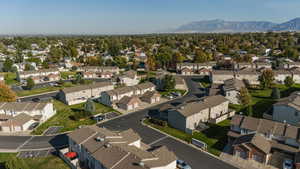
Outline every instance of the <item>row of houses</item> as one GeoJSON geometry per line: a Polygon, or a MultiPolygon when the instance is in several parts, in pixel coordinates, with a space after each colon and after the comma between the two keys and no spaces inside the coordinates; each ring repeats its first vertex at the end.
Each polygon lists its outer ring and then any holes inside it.
{"type": "Polygon", "coordinates": [[[277,122],[269,120],[250,117],[239,115],[232,117],[230,130],[228,133],[228,141],[231,146],[233,155],[241,158],[247,160],[253,160],[260,163],[265,164],[271,164],[271,161],[278,161],[276,154],[287,154],[292,157],[291,161],[294,161],[296,167],[300,167],[299,154],[300,138],[299,127],[285,123],[277,122]]]}
{"type": "Polygon", "coordinates": [[[44,122],[51,117],[57,112],[54,108],[52,103],[46,103],[24,102],[1,102],[0,105],[0,131],[5,132],[17,132],[29,130],[32,125],[36,123],[40,123],[44,122]]]}
{"type": "Polygon", "coordinates": [[[39,70],[29,71],[25,71],[17,72],[17,80],[20,82],[26,82],[26,81],[28,78],[32,78],[36,84],[48,82],[55,81],[59,81],[60,79],[60,71],[57,69],[41,69],[39,70]]]}
{"type": "Polygon", "coordinates": [[[104,91],[108,91],[114,89],[114,85],[110,82],[99,82],[95,83],[87,85],[83,85],[72,87],[67,88],[60,90],[59,94],[58,95],[59,100],[68,105],[72,105],[81,103],[85,102],[90,98],[94,99],[98,99],[100,97],[100,93],[104,91]]]}
{"type": "MultiPolygon", "coordinates": [[[[259,76],[261,75],[262,71],[257,71],[259,70],[249,68],[245,68],[245,69],[235,71],[229,70],[213,70],[210,75],[211,82],[217,84],[223,84],[225,80],[231,79],[234,78],[246,81],[248,84],[253,85],[258,85],[259,83],[259,76]]],[[[298,69],[290,69],[288,70],[273,70],[274,74],[275,82],[278,83],[283,84],[286,77],[292,77],[295,82],[296,83],[300,83],[300,70],[298,69]]]]}
{"type": "Polygon", "coordinates": [[[85,78],[91,79],[94,78],[104,78],[108,79],[113,77],[114,75],[118,75],[120,71],[118,67],[114,66],[86,66],[84,67],[80,67],[79,66],[78,71],[82,73],[84,79],[85,78]]]}
{"type": "Polygon", "coordinates": [[[154,84],[150,82],[145,82],[147,83],[143,83],[133,86],[127,86],[107,91],[102,92],[101,95],[100,102],[105,105],[112,107],[118,107],[122,109],[128,110],[132,110],[138,108],[141,104],[142,101],[151,104],[158,102],[159,102],[161,97],[159,93],[155,90],[156,88],[154,84]]]}
{"type": "MultiPolygon", "coordinates": [[[[140,136],[131,129],[120,132],[113,132],[105,128],[101,128],[97,126],[88,126],[76,130],[68,134],[69,142],[69,146],[66,153],[76,153],[76,159],[71,159],[77,162],[69,162],[70,167],[74,168],[105,169],[109,168],[120,169],[176,169],[176,162],[177,158],[175,154],[169,150],[166,146],[158,147],[152,147],[142,142],[140,136]]],[[[71,161],[62,154],[61,157],[68,161],[71,161]]]]}

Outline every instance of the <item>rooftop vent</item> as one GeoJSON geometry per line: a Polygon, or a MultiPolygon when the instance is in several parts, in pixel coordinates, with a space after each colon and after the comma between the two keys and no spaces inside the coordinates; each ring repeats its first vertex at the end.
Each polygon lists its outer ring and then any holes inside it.
{"type": "Polygon", "coordinates": [[[110,148],[111,146],[111,145],[107,143],[108,144],[103,145],[106,147],[104,148],[110,148]]]}
{"type": "Polygon", "coordinates": [[[139,166],[144,167],[145,163],[144,165],[144,161],[143,163],[142,161],[138,163],[139,166]]]}
{"type": "Polygon", "coordinates": [[[104,138],[98,137],[97,137],[94,139],[98,142],[103,142],[104,140],[104,138]]]}

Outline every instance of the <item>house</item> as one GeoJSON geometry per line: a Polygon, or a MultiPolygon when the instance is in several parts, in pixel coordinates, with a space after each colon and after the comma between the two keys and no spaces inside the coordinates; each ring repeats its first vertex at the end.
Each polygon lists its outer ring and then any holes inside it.
{"type": "Polygon", "coordinates": [[[258,70],[248,68],[244,68],[246,69],[239,70],[235,72],[235,78],[243,81],[247,84],[252,85],[259,85],[259,80],[260,72],[256,71],[258,70]]]}
{"type": "Polygon", "coordinates": [[[255,67],[252,63],[244,62],[239,62],[241,63],[236,63],[234,64],[234,68],[237,70],[239,70],[247,68],[251,68],[251,69],[255,67]]]}
{"type": "Polygon", "coordinates": [[[247,134],[249,135],[244,135],[239,137],[234,141],[232,145],[233,147],[233,155],[236,156],[240,157],[247,160],[251,159],[255,161],[260,163],[267,164],[270,159],[271,155],[271,146],[270,142],[263,137],[258,134],[247,134]]]}
{"type": "Polygon", "coordinates": [[[287,62],[285,63],[284,64],[284,69],[291,69],[296,68],[300,68],[300,62],[287,62]]]}
{"type": "Polygon", "coordinates": [[[83,67],[79,67],[78,71],[85,72],[92,72],[97,73],[110,72],[116,75],[119,74],[120,70],[119,67],[113,66],[87,66],[83,67]]]}
{"type": "Polygon", "coordinates": [[[93,84],[88,85],[84,85],[67,88],[60,90],[59,94],[58,95],[60,100],[64,103],[68,105],[72,105],[82,103],[87,101],[87,99],[91,98],[95,99],[100,97],[101,92],[111,90],[115,88],[111,82],[98,82],[93,84]]]}
{"type": "Polygon", "coordinates": [[[152,148],[144,143],[141,142],[140,136],[131,129],[126,130],[121,132],[113,132],[105,128],[101,128],[96,126],[88,126],[76,130],[68,134],[69,143],[68,152],[75,152],[77,156],[78,163],[72,164],[73,163],[68,163],[73,168],[77,168],[80,166],[81,168],[98,169],[106,169],[110,168],[119,169],[176,169],[176,162],[177,158],[174,153],[169,150],[166,146],[152,148]]]}
{"type": "Polygon", "coordinates": [[[268,62],[255,62],[255,69],[272,69],[272,64],[268,62]]]}
{"type": "Polygon", "coordinates": [[[272,119],[276,121],[283,122],[294,125],[299,125],[300,119],[300,93],[296,91],[289,96],[284,98],[281,98],[277,103],[273,104],[273,108],[272,119]]]}
{"type": "Polygon", "coordinates": [[[150,91],[154,91],[155,89],[155,85],[150,82],[145,82],[147,83],[143,83],[133,86],[127,86],[115,89],[104,91],[101,94],[101,103],[108,106],[113,106],[118,102],[124,97],[126,96],[128,97],[137,96],[141,96],[147,92],[150,91]]]}
{"type": "Polygon", "coordinates": [[[137,96],[127,97],[129,96],[124,96],[117,104],[118,107],[125,110],[131,110],[135,109],[139,107],[141,103],[141,101],[137,96]]]}
{"type": "Polygon", "coordinates": [[[230,124],[231,124],[230,130],[227,134],[228,138],[228,142],[233,145],[233,155],[237,156],[241,158],[254,160],[263,164],[267,164],[272,157],[274,153],[279,152],[289,154],[293,156],[297,155],[299,151],[300,141],[299,134],[299,127],[279,122],[264,119],[260,119],[252,117],[239,115],[235,115],[232,119],[230,124]]]}
{"type": "Polygon", "coordinates": [[[140,80],[137,75],[137,72],[133,70],[130,70],[125,72],[124,71],[123,75],[119,76],[118,79],[118,80],[120,84],[125,84],[127,86],[133,86],[138,84],[140,80]]]}
{"type": "Polygon", "coordinates": [[[193,70],[189,68],[185,67],[182,69],[181,70],[181,74],[184,75],[192,75],[193,74],[193,70]]]}
{"type": "Polygon", "coordinates": [[[41,123],[45,121],[54,115],[56,112],[54,108],[52,103],[45,103],[25,102],[1,102],[0,105],[0,131],[5,132],[14,132],[25,131],[29,129],[32,124],[36,123],[41,123]]]}
{"type": "Polygon", "coordinates": [[[150,104],[156,103],[160,101],[161,96],[158,92],[154,91],[148,91],[142,95],[141,100],[144,102],[146,102],[150,104]]]}
{"type": "Polygon", "coordinates": [[[200,70],[203,69],[205,69],[212,70],[213,68],[216,64],[215,62],[207,62],[205,63],[178,63],[176,66],[176,71],[178,72],[182,72],[182,70],[188,68],[186,69],[190,69],[193,72],[195,73],[200,70]]]}
{"type": "Polygon", "coordinates": [[[275,82],[280,84],[284,84],[284,80],[287,79],[285,78],[290,76],[291,78],[293,75],[290,71],[282,69],[280,70],[273,70],[274,74],[275,82]]]}
{"type": "Polygon", "coordinates": [[[235,77],[235,72],[230,70],[213,70],[211,73],[210,78],[211,82],[215,84],[223,84],[225,80],[231,79],[235,77]]]}
{"type": "Polygon", "coordinates": [[[61,80],[60,79],[60,73],[58,69],[40,69],[42,70],[30,71],[22,71],[17,72],[17,80],[20,82],[26,82],[27,78],[33,78],[36,83],[40,83],[49,82],[51,78],[52,79],[55,81],[61,80]],[[50,75],[50,79],[49,77],[50,75]]]}
{"type": "Polygon", "coordinates": [[[300,83],[300,68],[294,68],[290,69],[290,71],[292,75],[293,79],[295,83],[300,83]]]}
{"type": "Polygon", "coordinates": [[[227,100],[228,99],[232,104],[240,104],[240,100],[239,95],[240,97],[240,92],[241,88],[245,87],[245,85],[243,81],[239,80],[234,78],[235,79],[229,79],[224,81],[224,84],[222,88],[223,94],[227,100]]]}
{"type": "Polygon", "coordinates": [[[220,121],[227,119],[228,115],[228,109],[229,101],[224,97],[220,95],[215,95],[217,96],[208,96],[200,100],[198,100],[191,102],[182,104],[178,106],[174,109],[170,109],[168,112],[168,121],[169,125],[175,128],[189,133],[194,130],[198,127],[200,123],[204,122],[208,122],[217,123],[220,121]]]}

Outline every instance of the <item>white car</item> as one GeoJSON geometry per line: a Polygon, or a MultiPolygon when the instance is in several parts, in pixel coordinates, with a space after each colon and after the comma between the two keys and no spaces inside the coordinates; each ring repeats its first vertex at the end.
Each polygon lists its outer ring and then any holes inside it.
{"type": "Polygon", "coordinates": [[[177,168],[182,169],[192,169],[191,166],[190,166],[185,162],[182,160],[177,160],[177,168]]]}
{"type": "Polygon", "coordinates": [[[283,162],[283,169],[292,169],[293,167],[293,161],[290,159],[285,159],[283,162]]]}

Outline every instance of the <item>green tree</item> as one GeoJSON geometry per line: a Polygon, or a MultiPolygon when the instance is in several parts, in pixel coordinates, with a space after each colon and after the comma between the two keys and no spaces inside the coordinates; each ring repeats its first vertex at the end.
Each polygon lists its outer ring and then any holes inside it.
{"type": "Polygon", "coordinates": [[[30,90],[34,88],[33,87],[35,86],[35,84],[34,80],[30,77],[26,79],[26,88],[30,90]]]}
{"type": "Polygon", "coordinates": [[[174,89],[175,87],[175,78],[171,75],[165,75],[163,79],[162,80],[163,88],[165,91],[169,91],[174,89]]]}
{"type": "Polygon", "coordinates": [[[94,102],[90,97],[85,104],[84,111],[85,109],[85,112],[91,113],[95,112],[96,108],[94,102]]]}
{"type": "Polygon", "coordinates": [[[247,116],[251,116],[252,118],[253,114],[253,109],[252,105],[248,105],[247,108],[247,116]]]}
{"type": "Polygon", "coordinates": [[[34,66],[32,66],[32,65],[27,63],[26,65],[25,63],[25,69],[24,67],[25,71],[35,70],[34,66]]]}
{"type": "Polygon", "coordinates": [[[6,58],[6,59],[3,65],[3,71],[6,72],[12,71],[12,65],[14,64],[13,60],[9,59],[11,58],[6,58]]]}
{"type": "Polygon", "coordinates": [[[272,89],[272,91],[271,95],[272,99],[280,99],[281,95],[280,97],[280,90],[276,87],[272,89]]]}
{"type": "Polygon", "coordinates": [[[246,87],[242,87],[240,90],[240,93],[239,98],[241,102],[242,105],[249,106],[252,102],[252,98],[246,87]]]}
{"type": "Polygon", "coordinates": [[[265,69],[259,77],[260,86],[264,89],[272,87],[274,80],[275,80],[273,71],[270,69],[266,69],[266,71],[265,69]]]}
{"type": "Polygon", "coordinates": [[[0,82],[0,102],[15,102],[17,97],[15,93],[15,92],[12,91],[8,86],[3,83],[0,82]]]}
{"type": "Polygon", "coordinates": [[[285,86],[290,88],[295,82],[294,83],[293,77],[289,76],[287,76],[284,81],[285,86]]]}
{"type": "Polygon", "coordinates": [[[299,58],[299,53],[297,49],[289,47],[289,48],[286,49],[283,54],[284,57],[287,57],[294,60],[298,60],[299,58]]]}

